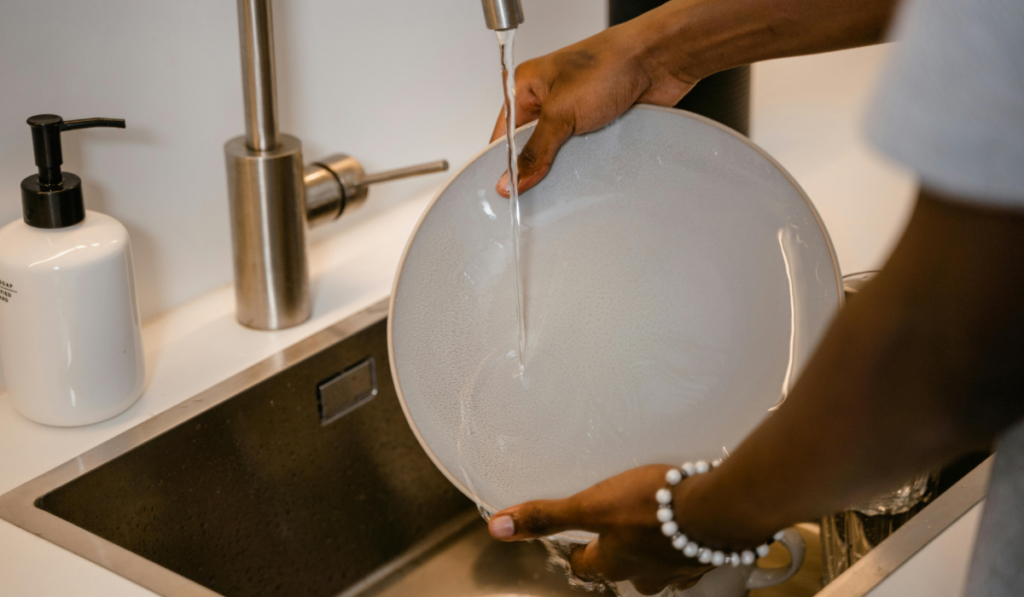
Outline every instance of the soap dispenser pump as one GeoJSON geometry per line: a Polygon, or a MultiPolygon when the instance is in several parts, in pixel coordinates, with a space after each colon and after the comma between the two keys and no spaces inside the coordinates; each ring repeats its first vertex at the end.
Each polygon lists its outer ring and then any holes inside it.
{"type": "Polygon", "coordinates": [[[126,128],[125,121],[120,119],[96,118],[67,121],[56,115],[44,114],[31,117],[26,121],[31,128],[35,161],[39,174],[27,177],[22,182],[22,200],[25,223],[36,228],[49,229],[62,228],[74,225],[86,219],[80,178],[74,174],[61,172],[62,158],[61,135],[63,131],[97,127],[126,128]]]}
{"type": "Polygon", "coordinates": [[[112,217],[85,209],[80,177],[62,170],[61,132],[94,127],[125,128],[125,120],[99,118],[65,121],[59,116],[46,114],[29,117],[37,172],[21,182],[23,218],[0,229],[0,357],[8,392],[16,408],[25,416],[40,423],[59,426],[87,425],[116,416],[136,402],[142,391],[145,369],[129,236],[123,225],[112,217]]]}

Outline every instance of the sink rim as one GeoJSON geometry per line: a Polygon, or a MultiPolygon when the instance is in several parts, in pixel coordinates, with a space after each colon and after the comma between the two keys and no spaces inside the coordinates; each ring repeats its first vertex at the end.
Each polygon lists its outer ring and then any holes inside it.
{"type": "Polygon", "coordinates": [[[921,511],[823,588],[815,597],[831,597],[862,596],[867,594],[913,557],[923,548],[986,497],[990,477],[995,458],[994,454],[989,456],[954,485],[936,498],[921,511]]]}

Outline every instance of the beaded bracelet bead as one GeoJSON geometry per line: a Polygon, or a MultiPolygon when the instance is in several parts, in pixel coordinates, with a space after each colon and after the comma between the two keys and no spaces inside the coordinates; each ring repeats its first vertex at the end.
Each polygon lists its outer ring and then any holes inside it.
{"type": "Polygon", "coordinates": [[[721,465],[722,459],[716,459],[710,463],[703,461],[685,463],[679,468],[670,469],[665,476],[668,487],[659,489],[654,497],[659,505],[657,516],[663,534],[671,539],[672,546],[682,552],[684,556],[697,559],[701,564],[710,564],[717,567],[728,563],[732,566],[751,565],[759,558],[767,555],[771,544],[775,541],[781,539],[783,531],[779,531],[768,541],[754,549],[726,554],[725,552],[700,546],[682,533],[674,520],[673,499],[671,488],[681,482],[684,478],[705,473],[721,465]]]}

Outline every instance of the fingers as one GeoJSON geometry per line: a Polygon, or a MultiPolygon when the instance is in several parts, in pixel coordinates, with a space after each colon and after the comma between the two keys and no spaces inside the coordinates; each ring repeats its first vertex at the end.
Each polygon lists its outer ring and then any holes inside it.
{"type": "Polygon", "coordinates": [[[607,554],[603,547],[600,539],[596,539],[572,551],[569,558],[572,569],[575,574],[584,578],[594,579],[598,578],[609,581],[616,581],[625,580],[627,577],[619,564],[607,554]]]}
{"type": "Polygon", "coordinates": [[[602,539],[597,539],[584,546],[580,546],[570,553],[569,559],[573,573],[587,580],[594,579],[617,582],[629,579],[638,592],[644,595],[657,595],[670,584],[681,590],[693,587],[703,575],[704,570],[697,574],[690,570],[685,574],[675,576],[666,570],[650,571],[637,575],[635,569],[631,569],[630,564],[614,555],[616,548],[604,544],[610,539],[606,536],[602,539]]]}
{"type": "Polygon", "coordinates": [[[703,573],[699,574],[689,574],[684,577],[675,579],[671,583],[677,590],[686,590],[696,585],[703,576],[703,573]]]}
{"type": "MultiPolygon", "coordinates": [[[[620,527],[642,527],[656,525],[654,493],[664,485],[664,476],[669,467],[662,465],[649,465],[630,470],[600,482],[568,498],[555,500],[536,500],[499,511],[491,520],[490,527],[493,537],[503,540],[518,540],[548,536],[570,530],[580,530],[598,533],[620,527]]],[[[652,526],[653,532],[660,533],[660,529],[652,526]]]]}
{"type": "MultiPolygon", "coordinates": [[[[575,126],[571,115],[554,113],[550,110],[542,110],[538,123],[530,139],[518,157],[519,179],[519,193],[525,192],[540,182],[549,171],[559,149],[573,134],[575,126]]],[[[510,197],[507,172],[499,181],[497,189],[502,196],[510,197]]]]}
{"type": "Polygon", "coordinates": [[[529,502],[499,512],[489,522],[489,531],[494,538],[505,541],[515,541],[549,536],[569,530],[597,531],[587,519],[585,513],[578,506],[578,502],[575,497],[559,500],[541,500],[529,502]]]}

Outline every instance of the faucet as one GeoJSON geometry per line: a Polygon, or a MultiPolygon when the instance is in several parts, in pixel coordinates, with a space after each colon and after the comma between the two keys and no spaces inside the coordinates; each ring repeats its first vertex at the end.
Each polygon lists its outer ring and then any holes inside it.
{"type": "Polygon", "coordinates": [[[486,24],[489,29],[498,31],[511,29],[515,29],[524,22],[524,15],[520,0],[482,0],[482,2],[486,24]]]}
{"type": "Polygon", "coordinates": [[[332,221],[366,201],[370,184],[447,170],[449,164],[444,160],[368,175],[356,159],[344,154],[332,155],[303,167],[301,144],[299,138],[279,132],[278,124],[271,0],[238,0],[239,23],[246,134],[230,139],[224,146],[226,161],[233,245],[237,321],[246,326],[261,330],[279,330],[299,325],[311,316],[306,228],[332,221]]]}

